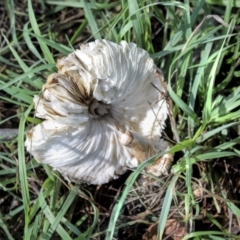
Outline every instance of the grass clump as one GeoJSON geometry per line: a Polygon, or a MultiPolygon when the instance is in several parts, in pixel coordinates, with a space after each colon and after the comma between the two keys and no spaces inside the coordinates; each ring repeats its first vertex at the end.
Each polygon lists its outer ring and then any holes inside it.
{"type": "Polygon", "coordinates": [[[84,1],[52,1],[29,0],[22,3],[7,0],[0,4],[2,18],[0,40],[1,44],[0,51],[0,128],[18,129],[18,136],[10,141],[0,139],[0,235],[8,239],[162,239],[168,235],[171,240],[175,234],[179,234],[181,239],[238,239],[240,234],[239,183],[240,175],[239,126],[240,122],[239,51],[239,5],[237,0],[227,4],[223,0],[219,6],[217,1],[178,1],[161,2],[149,0],[143,1],[84,1]],[[170,122],[164,137],[171,140],[173,147],[169,150],[176,155],[171,174],[166,178],[152,180],[159,182],[160,188],[150,186],[147,193],[143,191],[136,180],[146,165],[153,161],[156,156],[143,163],[137,170],[126,174],[114,182],[101,186],[72,185],[67,183],[47,166],[40,165],[25,152],[24,139],[26,130],[39,121],[33,117],[32,99],[34,94],[38,94],[48,75],[55,71],[55,60],[60,57],[69,53],[81,43],[102,38],[117,42],[121,40],[131,41],[150,52],[156,63],[163,72],[167,83],[170,105],[170,122]]]}

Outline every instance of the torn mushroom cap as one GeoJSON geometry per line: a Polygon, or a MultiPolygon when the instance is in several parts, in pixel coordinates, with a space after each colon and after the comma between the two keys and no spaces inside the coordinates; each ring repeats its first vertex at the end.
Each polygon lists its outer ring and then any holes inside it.
{"type": "Polygon", "coordinates": [[[98,40],[81,46],[81,51],[80,49],[57,61],[58,72],[49,76],[46,83],[43,87],[42,97],[35,96],[34,100],[37,117],[45,119],[42,123],[36,126],[28,133],[25,144],[28,150],[38,162],[48,164],[70,179],[76,182],[85,182],[93,184],[102,184],[116,178],[130,167],[136,167],[141,159],[137,159],[131,151],[121,141],[125,132],[130,130],[140,136],[149,140],[159,138],[168,112],[165,99],[160,94],[165,92],[160,76],[153,61],[145,50],[139,48],[134,44],[123,41],[118,44],[104,40],[98,40]]]}

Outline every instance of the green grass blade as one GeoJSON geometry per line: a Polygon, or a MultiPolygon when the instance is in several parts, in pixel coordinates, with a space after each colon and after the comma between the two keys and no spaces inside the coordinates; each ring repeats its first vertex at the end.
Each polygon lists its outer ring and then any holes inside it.
{"type": "MultiPolygon", "coordinates": [[[[51,228],[52,224],[53,226],[56,219],[54,215],[50,209],[47,203],[44,198],[43,192],[41,191],[40,190],[39,198],[39,202],[41,206],[43,213],[44,211],[45,216],[49,222],[51,228]]],[[[73,239],[69,236],[69,235],[60,224],[56,227],[56,230],[61,237],[62,239],[71,240],[73,239]]],[[[45,236],[45,239],[50,239],[50,238],[53,233],[53,229],[50,231],[43,232],[43,236],[45,236]]]]}
{"type": "Polygon", "coordinates": [[[240,121],[237,122],[226,124],[222,126],[216,128],[201,135],[196,141],[197,143],[201,143],[201,142],[205,141],[216,134],[223,130],[233,126],[235,125],[239,125],[240,123],[240,121]]]}
{"type": "Polygon", "coordinates": [[[20,51],[21,51],[20,45],[17,37],[16,29],[15,24],[16,26],[16,19],[14,5],[14,0],[4,0],[4,4],[8,13],[8,14],[10,21],[10,27],[12,35],[13,42],[14,42],[20,51]]]}
{"type": "Polygon", "coordinates": [[[41,65],[37,67],[32,69],[25,73],[21,75],[20,75],[14,79],[9,81],[10,82],[5,83],[4,85],[0,86],[0,90],[3,90],[16,83],[23,79],[24,79],[30,75],[35,74],[33,73],[38,73],[43,70],[47,70],[52,69],[55,67],[55,64],[47,64],[45,65],[41,65]]]}
{"type": "MultiPolygon", "coordinates": [[[[192,84],[191,92],[189,100],[189,107],[193,110],[194,110],[196,101],[197,99],[197,95],[200,83],[202,79],[203,77],[204,79],[204,71],[206,68],[206,66],[204,64],[207,60],[209,56],[210,52],[212,48],[213,43],[207,43],[201,58],[200,65],[197,70],[195,77],[193,81],[193,86],[192,84]]],[[[195,121],[193,121],[190,117],[189,120],[189,126],[193,129],[195,125],[195,121]]]]}
{"type": "Polygon", "coordinates": [[[47,63],[42,58],[40,54],[35,46],[32,42],[31,38],[30,37],[30,31],[28,29],[29,22],[28,22],[24,25],[23,32],[23,36],[26,43],[31,52],[40,60],[45,64],[47,63]]]}
{"type": "Polygon", "coordinates": [[[205,124],[209,122],[211,117],[212,105],[213,90],[214,88],[215,78],[217,74],[219,66],[220,66],[220,62],[222,55],[223,49],[228,35],[226,35],[220,49],[219,48],[218,54],[214,63],[211,71],[209,77],[209,83],[207,87],[208,87],[205,104],[204,106],[203,113],[203,120],[205,124]]]}
{"type": "Polygon", "coordinates": [[[138,46],[143,47],[143,27],[141,19],[143,17],[140,14],[139,7],[139,3],[135,0],[128,0],[129,14],[131,17],[132,26],[133,26],[135,34],[136,34],[136,41],[138,46]]]}
{"type": "Polygon", "coordinates": [[[83,6],[83,8],[85,12],[85,16],[88,21],[90,27],[94,38],[97,39],[102,39],[102,38],[99,32],[98,25],[96,19],[96,15],[95,17],[90,7],[88,2],[84,0],[81,0],[81,2],[83,6]]]}
{"type": "Polygon", "coordinates": [[[19,178],[21,187],[23,203],[24,207],[24,218],[25,216],[24,223],[25,221],[24,232],[25,236],[26,236],[28,228],[29,222],[29,217],[30,199],[28,183],[27,177],[27,173],[25,159],[25,153],[24,140],[25,130],[24,132],[25,127],[26,117],[30,112],[32,108],[32,106],[30,106],[25,113],[21,117],[19,126],[18,139],[18,151],[19,171],[19,178]]]}
{"type": "Polygon", "coordinates": [[[5,233],[8,239],[9,240],[14,240],[14,239],[9,231],[7,226],[5,224],[3,220],[3,218],[1,212],[0,213],[0,228],[2,228],[2,229],[5,233]]]}
{"type": "Polygon", "coordinates": [[[214,159],[216,159],[224,157],[239,156],[239,155],[233,152],[228,151],[224,151],[220,152],[216,150],[214,151],[213,151],[206,153],[197,155],[196,158],[201,161],[206,161],[214,159]]]}
{"type": "Polygon", "coordinates": [[[174,102],[178,105],[178,107],[182,109],[183,111],[184,112],[190,117],[194,120],[196,121],[197,117],[197,116],[193,110],[189,108],[185,102],[173,91],[170,85],[168,85],[168,88],[169,94],[174,102]]]}
{"type": "MultiPolygon", "coordinates": [[[[41,36],[41,33],[37,22],[35,16],[34,11],[32,5],[32,1],[30,0],[28,0],[28,7],[29,19],[33,30],[36,35],[41,36]]],[[[44,56],[46,60],[49,64],[51,64],[55,63],[55,62],[51,53],[47,45],[42,41],[38,41],[44,56]]]]}
{"type": "Polygon", "coordinates": [[[66,200],[56,216],[54,221],[52,225],[51,226],[51,231],[55,231],[60,223],[63,217],[71,205],[77,194],[77,188],[72,188],[66,200]]]}
{"type": "Polygon", "coordinates": [[[166,223],[170,208],[172,200],[174,188],[174,186],[178,177],[176,176],[174,177],[173,177],[167,189],[167,191],[165,195],[161,211],[158,223],[158,226],[157,239],[162,240],[162,238],[164,231],[166,223]]]}
{"type": "Polygon", "coordinates": [[[226,6],[226,7],[229,6],[230,2],[234,7],[238,7],[239,9],[240,5],[240,0],[228,1],[230,0],[220,0],[222,1],[216,0],[206,0],[207,3],[215,5],[226,6]]]}

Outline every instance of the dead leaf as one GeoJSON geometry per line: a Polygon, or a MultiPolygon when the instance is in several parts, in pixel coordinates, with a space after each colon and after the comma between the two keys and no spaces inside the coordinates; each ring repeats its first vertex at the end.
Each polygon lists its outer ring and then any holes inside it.
{"type": "MultiPolygon", "coordinates": [[[[178,221],[180,220],[174,219],[168,219],[166,223],[164,234],[163,238],[170,240],[181,240],[187,233],[187,231],[185,227],[185,223],[178,221]]],[[[144,235],[143,234],[142,240],[157,240],[157,232],[158,222],[156,222],[149,227],[144,235]]]]}

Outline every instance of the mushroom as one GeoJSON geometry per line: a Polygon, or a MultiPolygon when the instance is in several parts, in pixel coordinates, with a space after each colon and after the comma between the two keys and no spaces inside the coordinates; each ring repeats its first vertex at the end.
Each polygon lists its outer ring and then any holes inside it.
{"type": "MultiPolygon", "coordinates": [[[[166,93],[163,81],[162,75],[147,52],[134,44],[123,41],[118,44],[105,40],[97,40],[81,46],[81,49],[75,51],[67,56],[57,60],[58,73],[51,74],[43,86],[42,96],[34,96],[34,101],[37,117],[45,120],[36,126],[28,132],[25,144],[27,151],[31,153],[38,162],[48,164],[72,181],[93,184],[101,184],[106,183],[124,173],[127,168],[137,167],[139,163],[162,150],[162,146],[166,145],[160,137],[168,112],[167,100],[163,97],[166,93]]],[[[152,171],[155,175],[159,174],[152,171]]]]}

